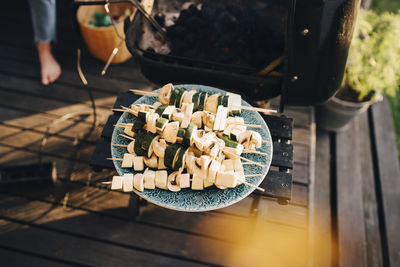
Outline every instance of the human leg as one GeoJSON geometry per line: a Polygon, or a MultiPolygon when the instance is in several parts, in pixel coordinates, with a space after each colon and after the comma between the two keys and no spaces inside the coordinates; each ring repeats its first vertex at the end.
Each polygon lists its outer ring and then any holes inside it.
{"type": "Polygon", "coordinates": [[[53,82],[60,76],[61,72],[60,66],[54,57],[51,51],[51,47],[50,42],[55,39],[56,27],[56,0],[29,0],[29,2],[31,9],[32,22],[34,31],[35,39],[37,46],[41,68],[41,78],[42,84],[46,85],[53,82]]]}

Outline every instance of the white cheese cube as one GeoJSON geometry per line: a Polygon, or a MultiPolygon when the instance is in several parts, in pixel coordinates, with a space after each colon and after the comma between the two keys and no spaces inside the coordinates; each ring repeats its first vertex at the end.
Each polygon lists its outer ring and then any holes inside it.
{"type": "Polygon", "coordinates": [[[206,188],[211,186],[215,183],[209,182],[209,181],[208,177],[205,177],[204,181],[203,179],[203,184],[204,188],[206,188]]]}
{"type": "Polygon", "coordinates": [[[238,185],[242,184],[245,180],[245,178],[244,171],[239,171],[235,172],[235,175],[237,175],[237,183],[238,185]]]}
{"type": "Polygon", "coordinates": [[[180,187],[181,188],[189,188],[190,186],[190,175],[191,174],[187,173],[182,174],[182,173],[177,176],[177,183],[180,187]]]}
{"type": "Polygon", "coordinates": [[[163,170],[159,171],[156,171],[155,174],[155,186],[161,189],[169,190],[168,189],[167,185],[168,183],[168,175],[167,171],[163,170]]]}
{"type": "Polygon", "coordinates": [[[203,179],[204,181],[203,177],[200,176],[195,173],[193,176],[192,181],[192,185],[191,189],[194,190],[203,190],[203,183],[204,185],[203,179]]]}
{"type": "Polygon", "coordinates": [[[143,156],[135,156],[133,160],[133,166],[135,171],[143,171],[144,169],[144,167],[143,156]]]}
{"type": "Polygon", "coordinates": [[[123,177],[121,176],[113,176],[111,187],[111,190],[117,190],[122,189],[123,184],[122,180],[123,182],[123,177]]]}
{"type": "Polygon", "coordinates": [[[132,192],[133,190],[133,174],[125,174],[121,177],[123,177],[123,191],[126,192],[132,192]]]}
{"type": "Polygon", "coordinates": [[[123,168],[132,168],[133,165],[134,155],[127,153],[125,153],[123,157],[123,158],[121,166],[123,168]]]}
{"type": "Polygon", "coordinates": [[[129,143],[127,149],[128,153],[129,153],[135,156],[136,154],[134,151],[134,145],[135,141],[133,141],[129,143]]]}

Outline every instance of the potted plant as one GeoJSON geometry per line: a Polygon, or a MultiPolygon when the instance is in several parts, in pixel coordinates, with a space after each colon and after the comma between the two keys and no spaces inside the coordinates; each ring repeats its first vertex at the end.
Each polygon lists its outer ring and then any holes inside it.
{"type": "Polygon", "coordinates": [[[371,11],[361,10],[358,19],[351,46],[349,51],[349,55],[342,85],[337,94],[324,104],[317,107],[316,112],[316,116],[318,125],[325,129],[338,132],[344,129],[353,118],[364,111],[374,102],[382,99],[382,94],[394,96],[400,85],[400,12],[396,13],[387,13],[377,14],[371,11]]]}

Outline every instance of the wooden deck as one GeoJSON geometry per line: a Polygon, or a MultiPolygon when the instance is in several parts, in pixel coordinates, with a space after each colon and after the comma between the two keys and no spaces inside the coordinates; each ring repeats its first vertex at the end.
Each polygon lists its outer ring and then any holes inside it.
{"type": "Polygon", "coordinates": [[[274,199],[249,197],[230,207],[220,210],[202,213],[185,213],[168,210],[149,204],[143,207],[137,221],[133,221],[129,211],[129,194],[109,190],[100,183],[111,178],[115,171],[93,172],[88,163],[117,94],[130,88],[151,89],[156,87],[143,77],[133,59],[123,64],[112,66],[105,78],[99,75],[104,64],[84,53],[83,68],[96,100],[98,125],[87,140],[78,142],[91,127],[92,115],[82,119],[73,118],[60,122],[50,129],[51,134],[41,152],[41,143],[49,124],[71,112],[92,112],[87,90],[83,87],[75,70],[76,56],[71,35],[69,14],[60,3],[58,9],[60,18],[58,44],[55,50],[63,68],[63,74],[54,85],[43,87],[39,82],[39,66],[33,44],[29,13],[26,1],[7,1],[6,7],[0,11],[0,17],[6,38],[0,40],[0,167],[24,165],[38,162],[39,157],[44,162],[56,162],[57,180],[54,184],[22,185],[10,188],[0,187],[0,256],[5,266],[35,265],[40,266],[75,265],[193,266],[204,265],[251,266],[399,266],[399,240],[396,230],[399,220],[399,175],[397,161],[390,160],[394,155],[388,121],[385,103],[375,107],[355,121],[348,131],[336,135],[315,129],[313,107],[288,107],[284,113],[295,120],[293,136],[294,151],[293,188],[292,200],[289,205],[279,205],[274,199]]]}
{"type": "MultiPolygon", "coordinates": [[[[92,115],[82,119],[72,118],[59,123],[50,128],[51,135],[40,154],[42,140],[50,124],[70,112],[92,112],[88,94],[81,83],[75,69],[76,55],[70,40],[72,34],[66,23],[59,25],[58,45],[54,49],[63,69],[63,74],[54,85],[43,87],[39,81],[39,65],[33,45],[28,3],[8,3],[10,14],[3,9],[0,16],[8,36],[0,42],[0,167],[25,165],[38,162],[39,157],[45,162],[56,162],[57,180],[52,186],[45,184],[2,188],[0,195],[0,255],[6,266],[34,265],[46,266],[63,265],[123,265],[132,264],[136,266],[249,265],[263,265],[266,254],[270,263],[303,266],[307,263],[308,245],[308,187],[313,159],[313,108],[288,108],[287,115],[295,118],[294,140],[295,156],[293,194],[291,203],[282,207],[274,199],[249,197],[235,205],[221,210],[196,214],[171,211],[149,204],[141,209],[140,218],[133,222],[128,207],[129,195],[109,190],[101,185],[101,181],[109,180],[115,171],[93,172],[88,164],[103,126],[118,93],[129,88],[150,89],[155,87],[142,76],[134,60],[111,67],[105,78],[99,76],[103,64],[85,53],[82,58],[83,68],[96,100],[98,126],[86,141],[76,143],[91,127],[92,115]],[[293,256],[287,257],[288,251],[293,256]]],[[[60,11],[61,18],[67,20],[67,15],[60,11]]]]}

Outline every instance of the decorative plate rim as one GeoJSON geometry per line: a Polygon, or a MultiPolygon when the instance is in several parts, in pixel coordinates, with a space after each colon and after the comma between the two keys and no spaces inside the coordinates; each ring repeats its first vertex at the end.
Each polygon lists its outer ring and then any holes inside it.
{"type": "MultiPolygon", "coordinates": [[[[175,207],[155,200],[139,191],[134,188],[133,192],[147,201],[155,205],[172,210],[184,212],[202,212],[225,208],[239,202],[244,199],[256,190],[255,188],[251,187],[247,192],[231,201],[225,202],[219,206],[210,206],[209,208],[193,209],[187,209],[175,207]]],[[[265,170],[262,177],[255,183],[251,183],[258,187],[262,183],[270,169],[272,161],[273,150],[272,139],[268,126],[265,121],[258,112],[253,111],[260,117],[263,125],[262,129],[264,130],[267,135],[267,139],[272,142],[266,144],[269,150],[271,155],[265,163],[265,170]]],[[[174,87],[196,88],[202,88],[207,90],[216,91],[221,93],[225,93],[229,92],[218,88],[197,84],[174,84],[174,87]]],[[[111,153],[113,159],[114,157],[114,149],[113,145],[115,140],[115,134],[117,127],[115,127],[112,134],[110,146],[111,146],[111,153]]],[[[113,160],[114,167],[119,175],[122,176],[123,174],[120,170],[120,166],[117,166],[117,161],[113,160]]],[[[131,104],[134,104],[149,96],[142,96],[135,101],[131,104]]],[[[118,120],[117,123],[118,125],[122,121],[125,113],[123,113],[118,120]]],[[[242,105],[251,106],[246,101],[242,99],[242,105]]],[[[152,92],[159,92],[161,88],[157,89],[152,92]]],[[[236,188],[227,188],[226,190],[232,190],[236,188]]],[[[172,194],[180,192],[169,192],[172,194]]],[[[135,174],[135,171],[130,172],[135,174]]]]}

